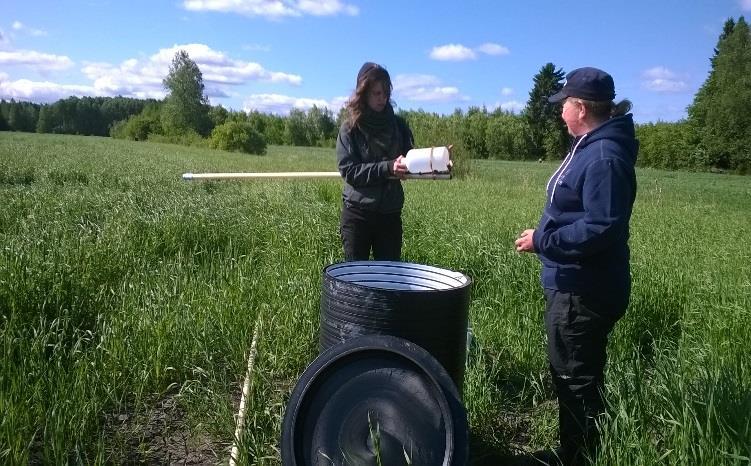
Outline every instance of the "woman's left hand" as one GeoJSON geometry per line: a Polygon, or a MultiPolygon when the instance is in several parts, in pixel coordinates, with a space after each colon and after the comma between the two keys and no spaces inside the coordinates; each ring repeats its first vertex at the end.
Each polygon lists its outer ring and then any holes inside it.
{"type": "Polygon", "coordinates": [[[390,168],[391,173],[396,176],[403,179],[406,174],[407,174],[408,170],[406,165],[404,162],[405,157],[403,155],[399,155],[393,162],[390,168]]]}

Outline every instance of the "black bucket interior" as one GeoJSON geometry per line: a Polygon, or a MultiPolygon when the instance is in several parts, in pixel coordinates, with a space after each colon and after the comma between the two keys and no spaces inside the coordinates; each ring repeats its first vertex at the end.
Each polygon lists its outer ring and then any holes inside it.
{"type": "Polygon", "coordinates": [[[367,335],[390,335],[406,339],[424,348],[444,367],[460,392],[462,392],[466,357],[466,345],[471,279],[462,273],[420,264],[384,261],[355,261],[330,265],[324,269],[320,311],[320,351],[324,350],[358,336],[367,335]]]}

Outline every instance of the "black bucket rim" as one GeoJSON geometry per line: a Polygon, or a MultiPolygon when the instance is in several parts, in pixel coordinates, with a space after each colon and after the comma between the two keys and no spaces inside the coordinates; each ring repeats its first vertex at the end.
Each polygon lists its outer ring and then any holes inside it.
{"type": "Polygon", "coordinates": [[[455,384],[449,374],[440,362],[424,348],[406,339],[390,335],[366,335],[353,338],[329,348],[320,354],[303,372],[291,394],[285,410],[282,426],[281,451],[284,466],[298,465],[299,447],[300,440],[297,436],[298,415],[320,379],[333,366],[339,366],[347,359],[365,351],[385,352],[404,359],[419,369],[422,376],[429,381],[445,426],[445,437],[444,466],[465,464],[468,453],[468,425],[466,412],[455,384]]]}
{"type": "MultiPolygon", "coordinates": [[[[362,260],[360,261],[345,261],[331,264],[323,268],[323,274],[331,279],[351,285],[373,290],[396,291],[403,293],[421,293],[433,291],[450,292],[464,289],[471,286],[473,282],[471,277],[461,272],[435,266],[401,261],[378,261],[362,260]],[[357,273],[364,274],[360,272],[351,272],[339,274],[332,273],[339,269],[376,269],[380,267],[391,270],[381,274],[391,278],[400,277],[415,277],[396,272],[400,270],[407,271],[419,271],[433,274],[437,277],[443,277],[456,283],[455,285],[449,285],[443,288],[427,288],[416,289],[373,286],[374,280],[365,282],[348,280],[343,277],[357,273]]],[[[425,277],[417,277],[422,280],[432,280],[425,277]]],[[[384,280],[377,283],[388,282],[384,280]]]]}

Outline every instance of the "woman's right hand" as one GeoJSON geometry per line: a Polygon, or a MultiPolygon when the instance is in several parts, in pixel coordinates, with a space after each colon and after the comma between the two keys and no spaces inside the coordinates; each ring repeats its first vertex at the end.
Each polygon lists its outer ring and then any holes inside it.
{"type": "Polygon", "coordinates": [[[535,230],[533,229],[526,229],[520,233],[520,235],[515,241],[516,252],[535,252],[534,247],[533,237],[535,230]]]}

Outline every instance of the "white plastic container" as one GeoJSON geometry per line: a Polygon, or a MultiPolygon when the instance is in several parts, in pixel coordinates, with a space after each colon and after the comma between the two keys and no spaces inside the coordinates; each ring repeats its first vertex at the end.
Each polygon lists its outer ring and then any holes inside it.
{"type": "Polygon", "coordinates": [[[422,173],[445,172],[449,172],[449,159],[450,153],[448,147],[442,146],[440,147],[435,147],[412,149],[407,152],[405,159],[405,163],[410,173],[422,173]]]}

